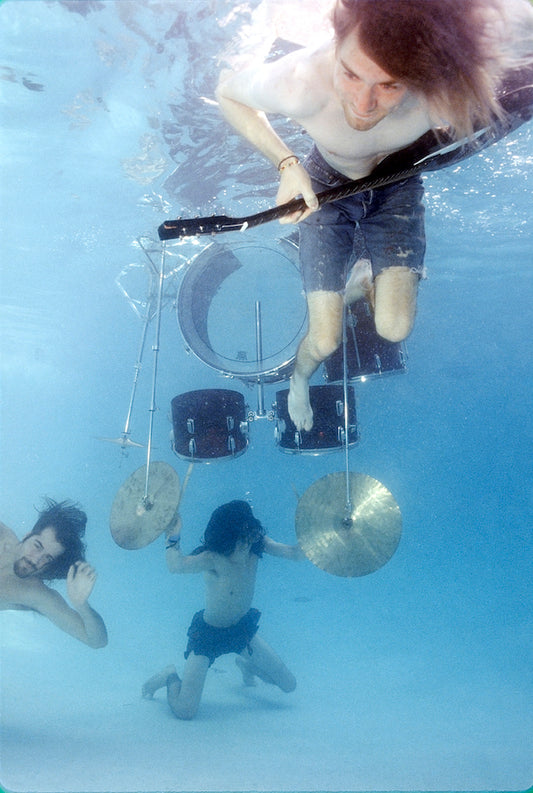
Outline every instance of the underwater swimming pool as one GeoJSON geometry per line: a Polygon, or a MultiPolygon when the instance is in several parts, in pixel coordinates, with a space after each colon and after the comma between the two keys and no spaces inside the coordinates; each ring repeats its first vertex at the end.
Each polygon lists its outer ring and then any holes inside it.
{"type": "MultiPolygon", "coordinates": [[[[99,573],[91,601],[109,626],[109,646],[93,652],[33,613],[2,611],[0,783],[8,792],[155,791],[513,790],[531,786],[532,687],[531,320],[532,277],[531,178],[533,140],[531,123],[471,159],[425,177],[428,279],[421,284],[416,326],[407,344],[407,371],[354,383],[360,440],[349,451],[350,470],[376,478],[392,493],[402,513],[402,538],[392,560],[371,575],[355,578],[334,577],[307,561],[295,566],[267,556],[260,565],[255,604],[262,612],[261,631],[297,677],[297,691],[288,695],[264,684],[244,689],[232,658],[224,655],[210,669],[198,719],[186,724],[173,718],[161,693],[152,702],[140,698],[143,681],[167,663],[181,665],[187,628],[203,597],[201,581],[166,574],[163,538],[138,551],[116,546],[109,530],[110,505],[128,477],[146,461],[146,445],[153,418],[153,458],[170,464],[184,480],[189,463],[171,450],[171,400],[193,389],[232,389],[243,394],[248,409],[257,410],[258,390],[253,383],[224,376],[192,351],[176,317],[176,303],[188,273],[208,257],[212,238],[188,238],[168,245],[162,302],[160,345],[155,342],[153,265],[160,263],[159,223],[168,218],[216,214],[241,215],[265,209],[275,201],[275,171],[229,130],[213,100],[221,54],[264,47],[286,36],[277,3],[175,0],[5,0],[0,5],[3,167],[0,248],[2,259],[2,480],[0,519],[22,536],[30,529],[43,496],[78,499],[88,512],[88,558],[99,573]],[[135,376],[137,381],[129,437],[141,447],[105,442],[122,438],[135,376]],[[153,362],[157,356],[156,410],[151,411],[153,362]],[[145,318],[149,317],[142,366],[137,366],[145,318]]],[[[182,505],[184,549],[193,550],[214,507],[232,499],[246,499],[274,539],[294,543],[297,500],[321,477],[344,470],[343,449],[316,455],[286,454],[276,442],[274,420],[252,421],[244,454],[194,466],[182,505]]],[[[255,339],[250,320],[238,325],[259,292],[263,300],[266,348],[281,364],[300,333],[301,290],[285,256],[277,278],[260,255],[253,255],[254,274],[219,285],[213,333],[222,356],[245,367],[255,339]]],[[[224,246],[279,250],[281,227],[276,223],[224,236],[224,246]]],[[[268,413],[282,384],[266,383],[263,396],[268,413]]],[[[305,19],[297,2],[283,5],[291,21],[305,19]]],[[[306,146],[298,129],[287,129],[294,147],[306,146]]],[[[310,29],[318,4],[310,1],[305,18],[310,29]]]]}

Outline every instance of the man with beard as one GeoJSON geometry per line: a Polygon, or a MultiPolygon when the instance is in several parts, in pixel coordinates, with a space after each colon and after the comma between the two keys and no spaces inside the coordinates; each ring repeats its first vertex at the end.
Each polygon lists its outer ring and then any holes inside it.
{"type": "Polygon", "coordinates": [[[0,522],[0,610],[33,610],[45,616],[61,629],[93,648],[104,647],[107,643],[107,632],[101,616],[91,608],[87,601],[93,589],[97,573],[85,560],[85,547],[82,540],[87,520],[86,514],[73,503],[65,501],[59,503],[47,498],[46,504],[32,530],[20,542],[12,530],[0,522]],[[58,592],[50,588],[44,581],[65,578],[70,606],[58,592]]]}

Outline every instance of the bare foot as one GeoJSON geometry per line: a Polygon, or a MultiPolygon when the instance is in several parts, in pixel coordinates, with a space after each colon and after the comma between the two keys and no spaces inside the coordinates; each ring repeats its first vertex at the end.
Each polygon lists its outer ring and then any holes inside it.
{"type": "Polygon", "coordinates": [[[253,672],[250,664],[246,660],[239,656],[238,655],[235,659],[236,664],[240,670],[242,674],[243,680],[244,685],[252,687],[257,685],[256,684],[255,676],[253,672]]]}
{"type": "Polygon", "coordinates": [[[255,675],[263,681],[269,684],[275,685],[275,682],[271,676],[258,667],[254,665],[252,661],[248,661],[240,656],[236,656],[236,663],[243,675],[243,681],[246,686],[256,686],[255,675]]]}
{"type": "Polygon", "coordinates": [[[354,264],[345,287],[344,298],[345,305],[350,305],[362,298],[366,298],[373,302],[372,298],[373,294],[373,277],[370,259],[361,258],[354,264]]]}
{"type": "Polygon", "coordinates": [[[156,691],[167,685],[167,681],[170,675],[176,675],[176,670],[173,665],[169,665],[160,672],[151,677],[148,681],[146,681],[142,688],[142,698],[151,699],[156,691]]]}
{"type": "Polygon", "coordinates": [[[299,379],[296,379],[294,375],[290,379],[290,386],[288,398],[288,408],[289,414],[298,431],[303,430],[310,431],[313,425],[313,414],[309,399],[309,390],[308,381],[299,379]]]}

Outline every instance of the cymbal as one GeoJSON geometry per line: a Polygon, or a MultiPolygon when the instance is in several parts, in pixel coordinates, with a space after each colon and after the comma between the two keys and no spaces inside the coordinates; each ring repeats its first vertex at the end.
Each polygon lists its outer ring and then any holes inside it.
{"type": "Polygon", "coordinates": [[[402,528],[401,512],[391,493],[376,479],[361,473],[349,473],[349,509],[347,509],[346,472],[330,473],[317,481],[305,491],[299,501],[296,513],[296,532],[299,543],[304,553],[317,567],[335,575],[348,577],[363,576],[375,571],[387,563],[398,547],[402,528]]]}
{"type": "Polygon", "coordinates": [[[145,446],[144,444],[133,441],[125,436],[115,438],[99,437],[98,440],[111,443],[122,446],[123,448],[127,447],[144,448],[145,446]]]}
{"type": "Polygon", "coordinates": [[[113,538],[118,545],[125,549],[137,549],[145,547],[159,537],[176,520],[181,492],[179,477],[173,468],[165,462],[150,462],[147,499],[145,499],[146,479],[146,465],[136,470],[125,482],[118,491],[113,503],[110,516],[110,527],[113,538]]]}

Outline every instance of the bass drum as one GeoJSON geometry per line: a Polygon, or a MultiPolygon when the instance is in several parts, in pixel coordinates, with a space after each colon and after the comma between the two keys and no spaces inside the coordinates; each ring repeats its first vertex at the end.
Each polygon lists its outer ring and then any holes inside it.
{"type": "Polygon", "coordinates": [[[306,329],[307,309],[297,262],[298,250],[296,242],[289,238],[264,243],[251,240],[243,242],[241,236],[236,244],[213,242],[194,259],[181,284],[177,304],[177,316],[180,329],[187,346],[202,361],[222,374],[236,377],[245,382],[274,383],[285,380],[290,376],[297,346],[306,329]]]}

